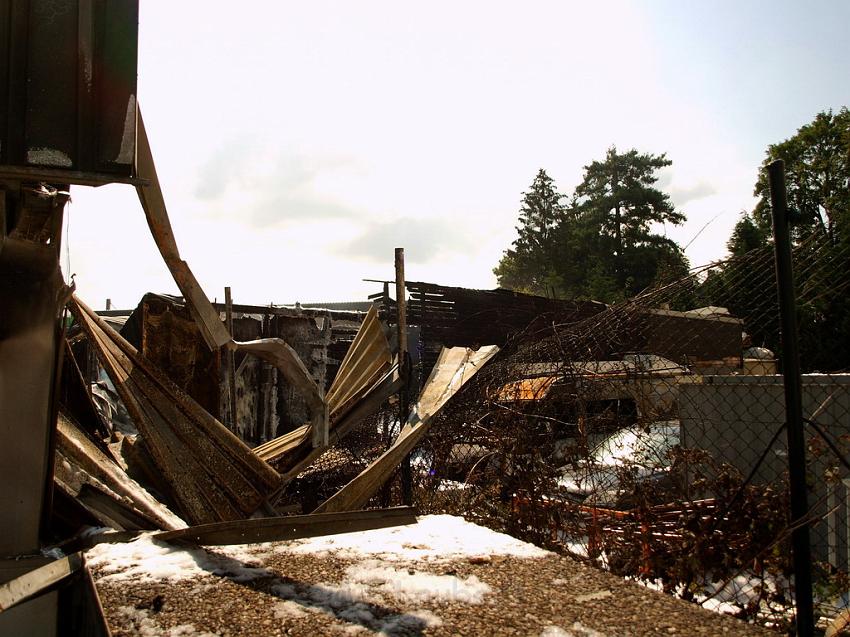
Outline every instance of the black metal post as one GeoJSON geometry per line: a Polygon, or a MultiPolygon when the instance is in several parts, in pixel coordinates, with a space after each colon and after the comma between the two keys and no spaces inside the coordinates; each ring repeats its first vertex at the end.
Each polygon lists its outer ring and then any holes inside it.
{"type": "MultiPolygon", "coordinates": [[[[783,160],[775,160],[768,166],[771,200],[777,283],[781,328],[782,363],[786,409],[791,509],[791,522],[796,524],[808,515],[805,444],[802,414],[802,387],[797,334],[795,299],[793,279],[791,244],[788,217],[784,165],[783,160]]],[[[807,637],[813,635],[814,627],[810,533],[808,524],[802,524],[792,532],[793,561],[795,580],[796,625],[797,635],[807,637]]]]}

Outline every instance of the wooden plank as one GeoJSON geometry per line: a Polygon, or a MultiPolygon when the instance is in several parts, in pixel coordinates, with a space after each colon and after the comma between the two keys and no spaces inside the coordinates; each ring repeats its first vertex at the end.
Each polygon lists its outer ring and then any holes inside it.
{"type": "Polygon", "coordinates": [[[416,523],[416,510],[412,507],[395,507],[395,508],[335,513],[309,514],[309,515],[252,519],[232,522],[201,525],[179,530],[160,533],[153,536],[156,540],[166,542],[186,542],[207,546],[290,540],[303,538],[368,530],[416,523]]]}
{"type": "Polygon", "coordinates": [[[69,577],[83,567],[84,561],[82,553],[77,552],[26,573],[10,581],[0,585],[0,613],[5,611],[26,600],[40,593],[69,577]]]}

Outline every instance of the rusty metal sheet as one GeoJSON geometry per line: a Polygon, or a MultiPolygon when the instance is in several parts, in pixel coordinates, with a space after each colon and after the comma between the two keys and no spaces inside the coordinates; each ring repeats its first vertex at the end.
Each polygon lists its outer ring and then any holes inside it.
{"type": "Polygon", "coordinates": [[[314,514],[267,518],[258,518],[231,522],[202,525],[180,530],[155,534],[154,539],[164,542],[187,542],[207,546],[226,545],[276,541],[283,541],[344,533],[356,532],[417,523],[416,510],[412,507],[403,506],[383,509],[336,513],[314,514]]]}
{"type": "Polygon", "coordinates": [[[265,339],[243,343],[235,342],[222,321],[218,312],[205,294],[186,262],[182,260],[170,222],[143,120],[139,110],[138,121],[137,175],[147,181],[145,185],[137,185],[137,193],[145,213],[152,236],[165,262],[184,298],[191,314],[209,348],[215,350],[224,346],[253,354],[275,365],[289,382],[294,385],[312,407],[313,440],[315,445],[327,444],[327,416],[322,393],[298,357],[282,339],[265,339]]]}
{"type": "Polygon", "coordinates": [[[429,429],[432,419],[453,395],[481,369],[500,349],[496,346],[484,346],[477,350],[461,347],[443,349],[421,393],[420,398],[406,424],[391,447],[342,489],[316,509],[315,513],[353,510],[363,507],[393,473],[404,457],[408,455],[429,429]]]}
{"type": "Polygon", "coordinates": [[[546,376],[537,378],[523,379],[507,383],[498,389],[496,396],[498,400],[507,401],[521,401],[540,400],[547,397],[550,390],[559,377],[555,376],[546,376]]]}
{"type": "Polygon", "coordinates": [[[332,419],[341,415],[350,408],[352,404],[362,397],[389,368],[392,362],[392,357],[384,329],[378,317],[377,307],[373,305],[369,310],[340,366],[339,370],[327,394],[328,407],[332,419]]]}
{"type": "Polygon", "coordinates": [[[52,470],[52,459],[48,454],[51,442],[53,389],[60,338],[58,325],[64,288],[53,245],[41,245],[0,236],[0,442],[0,508],[3,512],[3,531],[0,535],[0,556],[37,552],[40,524],[46,513],[45,483],[52,470]]]}
{"type": "Polygon", "coordinates": [[[185,261],[181,259],[174,234],[169,219],[162,191],[158,179],[152,153],[140,111],[138,117],[138,134],[136,168],[138,176],[146,180],[148,185],[137,185],[137,193],[145,213],[148,224],[155,242],[178,287],[186,301],[190,311],[210,349],[218,349],[231,341],[231,337],[213,306],[207,297],[185,261]]]}
{"type": "Polygon", "coordinates": [[[41,593],[50,587],[68,578],[84,566],[85,562],[83,554],[79,552],[64,557],[32,570],[12,580],[0,585],[0,613],[4,612],[20,603],[41,593]]]}
{"type": "MultiPolygon", "coordinates": [[[[391,396],[398,393],[403,388],[403,380],[397,376],[395,366],[390,372],[351,409],[335,423],[331,433],[331,440],[332,444],[338,443],[369,416],[378,411],[380,407],[391,396]]],[[[317,460],[329,447],[312,449],[308,451],[302,446],[285,455],[278,465],[281,470],[284,482],[288,482],[296,477],[311,464],[317,460]]]]}
{"type": "Polygon", "coordinates": [[[14,178],[48,182],[97,185],[131,180],[136,137],[136,94],[137,84],[138,0],[111,0],[105,3],[86,0],[17,0],[0,2],[0,128],[0,173],[14,178]]]}
{"type": "Polygon", "coordinates": [[[100,359],[142,435],[154,461],[172,490],[175,501],[189,522],[196,524],[245,518],[255,511],[280,487],[280,475],[255,455],[230,431],[203,409],[91,310],[74,296],[68,306],[94,346],[100,359]]]}

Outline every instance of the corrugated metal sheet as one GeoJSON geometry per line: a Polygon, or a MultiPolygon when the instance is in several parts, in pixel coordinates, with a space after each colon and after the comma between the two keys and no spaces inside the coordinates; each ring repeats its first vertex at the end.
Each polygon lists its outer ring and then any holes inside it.
{"type": "Polygon", "coordinates": [[[405,456],[410,453],[428,430],[433,417],[446,403],[453,396],[499,351],[498,346],[485,346],[476,351],[462,347],[443,349],[424,387],[419,400],[406,424],[393,444],[389,449],[342,489],[316,509],[316,513],[354,510],[363,506],[394,472],[405,456]]]}
{"type": "Polygon", "coordinates": [[[94,346],[101,362],[111,379],[141,434],[163,478],[169,485],[182,514],[192,525],[245,518],[255,512],[280,486],[281,479],[278,473],[252,453],[249,448],[172,382],[165,374],[137,352],[134,348],[77,298],[73,297],[68,306],[94,346]]]}

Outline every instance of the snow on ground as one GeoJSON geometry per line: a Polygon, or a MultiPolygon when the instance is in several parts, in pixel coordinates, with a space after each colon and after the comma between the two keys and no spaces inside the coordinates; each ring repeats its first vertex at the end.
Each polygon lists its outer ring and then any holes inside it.
{"type": "Polygon", "coordinates": [[[315,554],[333,553],[342,558],[361,559],[366,557],[379,558],[386,561],[411,561],[446,562],[458,559],[497,555],[531,558],[545,557],[551,553],[530,544],[466,521],[460,517],[448,515],[420,516],[417,524],[353,533],[297,540],[276,545],[275,550],[281,552],[315,554]]]}
{"type": "MultiPolygon", "coordinates": [[[[710,573],[703,584],[703,593],[695,595],[695,601],[704,608],[720,614],[735,615],[754,602],[761,604],[761,612],[766,616],[775,616],[778,612],[785,612],[790,616],[792,611],[790,607],[782,611],[777,608],[771,607],[769,602],[764,599],[763,590],[772,593],[791,590],[791,582],[784,578],[778,578],[769,574],[758,575],[750,571],[744,571],[730,579],[713,582],[710,573]]],[[[625,578],[646,588],[660,592],[665,592],[664,582],[660,579],[647,580],[640,578],[625,578]]],[[[682,598],[685,591],[684,585],[680,585],[671,592],[676,597],[682,598]]]]}
{"type": "MultiPolygon", "coordinates": [[[[463,559],[487,561],[493,555],[526,558],[544,557],[551,554],[532,545],[468,522],[455,515],[420,516],[418,524],[285,542],[217,547],[214,553],[198,548],[183,548],[154,541],[151,534],[144,534],[130,543],[97,545],[86,554],[88,564],[96,570],[99,582],[154,582],[187,580],[212,575],[222,576],[239,583],[265,577],[279,581],[271,585],[271,592],[280,599],[274,607],[275,618],[303,617],[312,612],[322,613],[392,634],[399,630],[441,625],[441,619],[429,610],[414,609],[404,613],[375,617],[373,604],[381,604],[382,599],[391,598],[409,605],[437,601],[451,601],[472,604],[481,603],[492,590],[475,576],[438,575],[418,567],[463,559]],[[273,553],[325,555],[332,554],[354,562],[346,568],[344,579],[338,583],[319,583],[300,589],[278,580],[277,574],[260,566],[262,558],[273,553]]],[[[133,619],[142,635],[156,627],[143,610],[127,609],[138,614],[133,619]]],[[[573,627],[563,632],[551,632],[545,636],[598,637],[596,633],[580,632],[573,627]]],[[[194,628],[188,625],[173,635],[195,635],[194,628]]]]}
{"type": "Polygon", "coordinates": [[[132,623],[140,637],[218,637],[212,633],[197,630],[193,624],[184,624],[168,629],[165,633],[158,624],[150,615],[149,611],[137,609],[130,606],[125,606],[120,609],[122,614],[126,616],[132,623]]]}
{"type": "Polygon", "coordinates": [[[380,591],[404,600],[421,602],[433,600],[458,601],[474,604],[481,603],[485,595],[491,592],[491,587],[474,576],[463,579],[450,575],[438,575],[407,568],[385,567],[379,560],[366,560],[347,568],[346,574],[351,581],[375,587],[380,591]]]}
{"type": "Polygon", "coordinates": [[[566,629],[554,625],[546,627],[539,637],[606,637],[605,634],[590,628],[584,626],[579,622],[574,622],[570,628],[566,629]]]}
{"type": "MultiPolygon", "coordinates": [[[[139,582],[176,581],[191,579],[211,574],[225,576],[239,583],[263,577],[275,576],[267,569],[253,567],[236,558],[209,553],[200,548],[182,548],[154,541],[151,533],[145,533],[132,542],[111,544],[105,542],[86,552],[87,565],[102,570],[101,581],[129,580],[139,582]]],[[[241,557],[247,557],[241,547],[234,552],[241,557]]]]}

